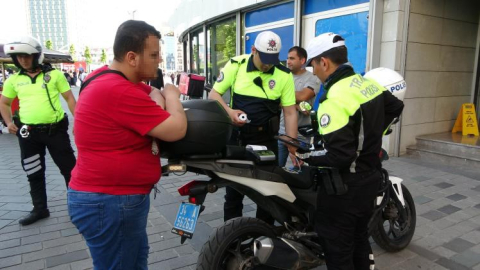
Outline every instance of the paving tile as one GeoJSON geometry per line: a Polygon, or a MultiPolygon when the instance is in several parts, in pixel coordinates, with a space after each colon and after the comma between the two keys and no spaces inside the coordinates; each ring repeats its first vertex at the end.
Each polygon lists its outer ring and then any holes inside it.
{"type": "Polygon", "coordinates": [[[91,258],[90,258],[82,260],[78,261],[77,261],[70,263],[70,266],[71,270],[79,270],[92,269],[93,262],[91,258]]]}
{"type": "MultiPolygon", "coordinates": [[[[46,249],[41,250],[29,253],[24,253],[22,256],[23,261],[26,262],[34,261],[39,259],[43,259],[63,254],[65,254],[65,247],[59,246],[61,247],[57,247],[46,249]]],[[[39,244],[41,243],[37,243],[35,244],[39,244]]]]}
{"type": "Polygon", "coordinates": [[[45,264],[44,260],[38,260],[36,261],[29,262],[27,263],[23,263],[20,265],[12,266],[10,267],[2,268],[2,270],[32,270],[45,269],[45,264]]]}
{"type": "Polygon", "coordinates": [[[444,217],[447,216],[447,215],[441,212],[435,210],[431,210],[421,215],[423,217],[433,221],[444,217]]]}
{"type": "MultiPolygon", "coordinates": [[[[441,246],[434,248],[433,251],[437,256],[437,259],[442,258],[450,258],[455,255],[457,254],[457,253],[449,249],[445,248],[441,246]]],[[[426,256],[421,255],[424,257],[426,256]]],[[[434,261],[436,260],[435,258],[434,261]]]]}
{"type": "Polygon", "coordinates": [[[43,248],[50,248],[58,246],[61,246],[74,243],[83,241],[83,239],[81,235],[79,234],[78,234],[70,236],[62,237],[61,238],[42,242],[43,248]]]}
{"type": "Polygon", "coordinates": [[[9,240],[0,242],[0,249],[5,249],[14,247],[19,246],[20,246],[20,239],[11,239],[13,240],[9,240]]]}
{"type": "Polygon", "coordinates": [[[435,186],[442,189],[448,188],[453,186],[455,186],[449,183],[443,182],[433,185],[435,186]]]}
{"type": "Polygon", "coordinates": [[[452,257],[452,260],[456,262],[469,268],[470,268],[480,263],[480,254],[472,251],[467,250],[467,251],[461,253],[452,257]]]}
{"type": "Polygon", "coordinates": [[[180,256],[191,254],[193,254],[195,251],[192,246],[188,245],[183,245],[175,248],[174,249],[179,255],[180,256]]]}
{"type": "Polygon", "coordinates": [[[70,222],[60,223],[54,224],[49,226],[45,226],[41,228],[40,227],[40,232],[43,233],[51,232],[56,231],[60,231],[65,229],[74,228],[75,228],[75,225],[69,221],[70,222]]]}
{"type": "Polygon", "coordinates": [[[35,243],[33,244],[24,245],[8,248],[9,249],[0,250],[0,258],[4,258],[16,255],[24,254],[34,252],[41,251],[42,247],[41,243],[35,243]]]}
{"type": "Polygon", "coordinates": [[[450,205],[448,205],[443,207],[442,207],[438,209],[437,210],[446,214],[449,215],[461,210],[463,209],[450,205]]]}
{"type": "Polygon", "coordinates": [[[7,233],[4,233],[0,234],[0,241],[3,241],[18,238],[25,237],[33,235],[38,235],[39,233],[39,229],[37,228],[32,228],[34,229],[30,229],[15,231],[7,233]]]}
{"type": "Polygon", "coordinates": [[[55,231],[57,232],[42,233],[38,235],[35,235],[21,238],[21,241],[22,245],[28,244],[41,242],[54,239],[57,239],[61,237],[61,235],[59,231],[55,231]]]}
{"type": "Polygon", "coordinates": [[[46,267],[53,267],[64,264],[89,258],[89,256],[86,250],[78,250],[80,251],[76,251],[56,256],[46,258],[46,267]]]}
{"type": "Polygon", "coordinates": [[[79,233],[78,229],[76,228],[71,228],[62,230],[61,231],[62,236],[69,236],[74,235],[79,233]]]}
{"type": "Polygon", "coordinates": [[[433,199],[422,195],[420,196],[414,197],[414,201],[416,204],[420,204],[421,205],[429,202],[433,200],[433,199]]]}
{"type": "Polygon", "coordinates": [[[462,235],[462,238],[472,243],[476,244],[480,244],[480,232],[476,230],[472,230],[474,231],[471,231],[462,235]]]}
{"type": "Polygon", "coordinates": [[[410,179],[416,182],[421,182],[426,180],[430,180],[432,178],[430,177],[425,176],[423,175],[419,175],[421,176],[417,176],[410,178],[410,179]]]}
{"type": "Polygon", "coordinates": [[[453,194],[449,196],[445,197],[451,200],[456,201],[462,200],[467,198],[466,196],[456,193],[454,194],[453,194]]]}
{"type": "MultiPolygon", "coordinates": [[[[178,253],[177,253],[172,249],[168,250],[150,253],[148,259],[148,263],[151,264],[159,262],[178,257],[178,253]]],[[[152,269],[160,269],[158,268],[153,268],[149,267],[152,269]]]]}
{"type": "Polygon", "coordinates": [[[1,217],[1,219],[17,220],[18,219],[28,214],[28,212],[26,211],[8,211],[10,212],[6,214],[1,217]]]}
{"type": "Polygon", "coordinates": [[[433,252],[430,250],[417,245],[411,243],[407,248],[417,254],[432,261],[436,260],[440,258],[440,256],[434,252],[433,252]]]}
{"type": "Polygon", "coordinates": [[[200,219],[206,222],[221,218],[223,218],[224,214],[223,211],[219,211],[215,212],[212,212],[214,213],[200,215],[200,219]]]}
{"type": "MultiPolygon", "coordinates": [[[[398,263],[393,266],[392,265],[388,265],[389,270],[390,269],[409,269],[407,270],[418,269],[439,270],[446,270],[445,268],[437,264],[436,263],[426,259],[419,256],[416,256],[412,258],[403,262],[398,263]]],[[[380,267],[379,267],[379,269],[385,269],[380,267]]]]}
{"type": "Polygon", "coordinates": [[[442,246],[458,253],[460,253],[474,246],[475,246],[475,244],[460,238],[456,238],[451,241],[442,245],[442,246]]]}
{"type": "Polygon", "coordinates": [[[439,260],[435,261],[438,264],[445,267],[445,268],[453,270],[469,270],[470,268],[464,266],[456,262],[446,258],[440,258],[439,260]]]}
{"type": "Polygon", "coordinates": [[[17,256],[13,256],[5,258],[0,259],[0,268],[4,269],[3,268],[16,265],[21,264],[21,255],[15,255],[17,256]]]}

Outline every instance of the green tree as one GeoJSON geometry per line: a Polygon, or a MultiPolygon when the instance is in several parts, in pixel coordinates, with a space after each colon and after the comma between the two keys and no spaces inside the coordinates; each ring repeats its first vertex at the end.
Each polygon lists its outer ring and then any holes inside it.
{"type": "Polygon", "coordinates": [[[236,54],[236,23],[234,22],[235,23],[224,25],[222,26],[221,31],[221,36],[225,37],[225,46],[223,50],[224,58],[230,59],[230,58],[235,56],[236,54]]]}
{"type": "Polygon", "coordinates": [[[85,60],[88,66],[88,64],[91,64],[92,60],[92,58],[89,47],[87,45],[84,52],[84,54],[85,60]]]}
{"type": "Polygon", "coordinates": [[[77,61],[76,56],[76,52],[75,48],[73,44],[71,44],[69,50],[69,52],[72,57],[73,61],[77,61]]]}
{"type": "Polygon", "coordinates": [[[48,49],[52,50],[53,48],[53,44],[51,40],[47,40],[45,44],[45,47],[48,49]]]}
{"type": "Polygon", "coordinates": [[[102,49],[101,57],[100,59],[101,63],[106,64],[107,62],[107,57],[106,50],[104,49],[102,49]]]}

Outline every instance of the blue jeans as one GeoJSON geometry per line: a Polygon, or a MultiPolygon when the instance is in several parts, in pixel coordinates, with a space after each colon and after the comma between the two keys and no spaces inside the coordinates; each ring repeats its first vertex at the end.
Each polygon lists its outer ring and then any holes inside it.
{"type": "Polygon", "coordinates": [[[149,194],[139,195],[111,195],[99,193],[83,192],[68,189],[68,209],[72,222],[83,236],[85,239],[93,260],[94,269],[147,269],[147,262],[149,250],[148,241],[146,230],[148,214],[150,206],[150,201],[149,194]]]}
{"type": "Polygon", "coordinates": [[[281,167],[285,167],[287,160],[289,156],[289,152],[287,146],[283,143],[280,141],[278,141],[278,166],[281,167]]]}

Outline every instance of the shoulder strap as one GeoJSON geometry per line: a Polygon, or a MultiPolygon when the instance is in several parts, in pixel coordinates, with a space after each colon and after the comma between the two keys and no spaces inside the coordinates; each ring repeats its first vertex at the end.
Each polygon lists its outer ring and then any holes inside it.
{"type": "Polygon", "coordinates": [[[114,73],[120,75],[124,78],[128,80],[125,75],[121,72],[116,70],[112,70],[108,69],[110,70],[105,70],[98,73],[94,75],[90,78],[88,80],[84,81],[80,89],[79,94],[80,96],[80,94],[85,87],[87,87],[90,82],[100,76],[106,74],[110,73],[114,73]]]}

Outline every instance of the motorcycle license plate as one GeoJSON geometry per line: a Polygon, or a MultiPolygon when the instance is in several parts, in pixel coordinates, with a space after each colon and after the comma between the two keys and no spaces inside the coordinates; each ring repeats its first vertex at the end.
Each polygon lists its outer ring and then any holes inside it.
{"type": "Polygon", "coordinates": [[[200,205],[182,202],[180,206],[171,232],[191,239],[193,235],[198,218],[200,209],[200,205]]]}

